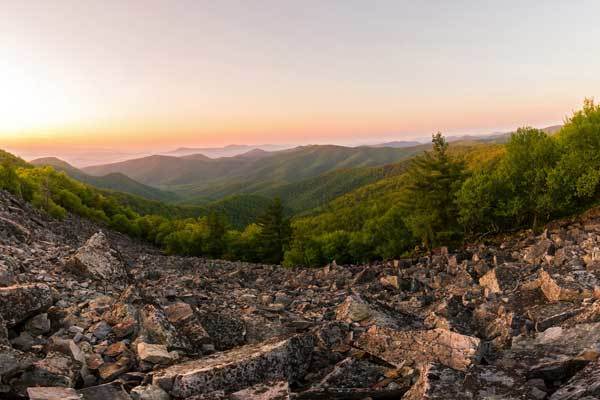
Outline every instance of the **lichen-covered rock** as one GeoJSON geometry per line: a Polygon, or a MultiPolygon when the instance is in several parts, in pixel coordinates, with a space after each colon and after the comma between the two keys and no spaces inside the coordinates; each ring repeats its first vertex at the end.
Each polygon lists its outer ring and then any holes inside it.
{"type": "Polygon", "coordinates": [[[217,350],[227,350],[246,343],[246,327],[242,319],[229,314],[213,312],[199,314],[200,323],[209,335],[217,350]]]}
{"type": "Polygon", "coordinates": [[[370,304],[358,295],[356,294],[347,297],[344,301],[336,310],[336,320],[351,323],[358,323],[362,326],[367,327],[373,325],[381,327],[387,327],[395,329],[410,329],[410,324],[417,324],[417,319],[413,317],[408,317],[399,313],[395,315],[389,310],[382,310],[370,304]]]}
{"type": "Polygon", "coordinates": [[[164,312],[169,322],[171,323],[188,339],[195,349],[201,349],[204,344],[212,343],[212,340],[207,332],[202,325],[191,306],[184,302],[177,302],[166,306],[164,312]]]}
{"type": "Polygon", "coordinates": [[[373,326],[357,340],[356,346],[388,362],[393,365],[400,366],[407,360],[413,360],[418,363],[428,363],[435,362],[459,370],[465,370],[479,360],[483,353],[483,348],[479,338],[463,335],[440,328],[428,330],[408,331],[401,331],[373,326]]]}
{"type": "Polygon", "coordinates": [[[146,362],[153,364],[158,364],[167,365],[173,362],[176,358],[172,354],[168,352],[166,346],[162,345],[143,343],[145,342],[139,342],[137,345],[137,352],[138,356],[141,361],[146,362]]]}
{"type": "Polygon", "coordinates": [[[94,386],[78,390],[78,394],[81,396],[81,400],[132,400],[128,393],[124,390],[123,385],[119,382],[113,382],[105,384],[102,385],[94,386]]]}
{"type": "Polygon", "coordinates": [[[501,293],[506,290],[515,290],[519,283],[519,267],[513,266],[514,265],[503,264],[492,269],[482,276],[479,280],[479,284],[491,293],[501,293]]]}
{"type": "Polygon", "coordinates": [[[375,384],[383,378],[386,369],[379,365],[373,363],[367,360],[361,360],[349,357],[337,364],[332,371],[323,378],[319,384],[319,387],[350,388],[363,388],[370,387],[375,384]]]}
{"type": "Polygon", "coordinates": [[[37,313],[47,310],[53,303],[53,296],[52,291],[48,285],[39,283],[34,283],[30,284],[19,284],[6,287],[0,287],[0,314],[9,328],[25,320],[29,317],[37,313]]]}
{"type": "Polygon", "coordinates": [[[98,232],[88,239],[84,246],[80,247],[74,255],[66,262],[65,267],[69,270],[84,276],[102,280],[111,281],[114,283],[124,283],[121,281],[127,277],[124,263],[117,252],[111,247],[106,236],[102,232],[98,232]]]}
{"type": "Polygon", "coordinates": [[[165,346],[170,350],[175,350],[179,349],[188,351],[192,351],[192,346],[186,337],[180,334],[177,330],[168,320],[162,310],[155,306],[151,305],[146,305],[139,311],[141,328],[140,333],[141,338],[148,343],[157,344],[161,344],[165,346]]]}
{"type": "Polygon", "coordinates": [[[289,385],[287,381],[279,381],[275,382],[270,382],[262,383],[240,391],[231,394],[231,400],[289,400],[290,396],[289,385]]]}
{"type": "Polygon", "coordinates": [[[600,360],[599,360],[589,364],[589,365],[575,375],[568,383],[557,390],[550,398],[550,400],[571,400],[596,399],[600,397],[600,360]]]}
{"type": "Polygon", "coordinates": [[[511,352],[518,354],[522,358],[526,357],[535,360],[543,357],[547,361],[555,359],[564,359],[568,357],[574,357],[589,349],[595,349],[600,341],[600,322],[586,324],[584,323],[576,325],[570,328],[563,328],[559,326],[549,328],[533,337],[521,335],[513,338],[512,343],[511,352]]]}
{"type": "Polygon", "coordinates": [[[539,272],[540,287],[544,294],[549,301],[569,301],[580,300],[593,297],[598,288],[599,283],[594,274],[584,270],[576,271],[556,271],[552,273],[543,269],[539,272]]]}
{"type": "Polygon", "coordinates": [[[186,397],[218,390],[236,391],[264,381],[285,379],[289,381],[302,377],[308,368],[314,343],[313,335],[297,335],[284,339],[275,339],[259,345],[248,345],[216,355],[181,364],[172,366],[156,373],[153,378],[153,384],[158,385],[176,397],[186,397]]]}
{"type": "Polygon", "coordinates": [[[34,355],[17,350],[5,345],[0,345],[0,382],[8,382],[11,377],[18,374],[23,371],[30,368],[36,360],[34,355]]]}
{"type": "Polygon", "coordinates": [[[131,390],[130,395],[133,400],[170,400],[170,395],[159,387],[152,385],[148,385],[144,386],[139,386],[135,387],[131,390]]]}
{"type": "Polygon", "coordinates": [[[58,352],[49,352],[43,360],[35,361],[31,369],[26,371],[19,379],[19,385],[25,388],[33,386],[44,386],[51,387],[55,386],[68,387],[75,387],[81,365],[70,357],[58,352]]]}
{"type": "Polygon", "coordinates": [[[28,240],[32,233],[25,227],[19,223],[11,219],[0,216],[0,229],[12,235],[18,239],[24,241],[28,240]]]}
{"type": "Polygon", "coordinates": [[[477,366],[467,372],[458,371],[438,364],[426,364],[420,370],[419,377],[411,389],[403,396],[401,400],[444,400],[448,399],[459,400],[492,399],[502,400],[525,399],[537,399],[534,395],[536,388],[529,385],[524,375],[508,370],[501,370],[494,366],[477,366]]]}

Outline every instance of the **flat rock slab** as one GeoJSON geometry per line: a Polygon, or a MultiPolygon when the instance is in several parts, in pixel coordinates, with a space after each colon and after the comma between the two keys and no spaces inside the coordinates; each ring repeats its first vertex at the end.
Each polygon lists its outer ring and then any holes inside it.
{"type": "Polygon", "coordinates": [[[533,394],[527,393],[536,389],[528,386],[524,376],[510,371],[500,370],[493,366],[477,366],[467,372],[457,371],[438,364],[428,364],[423,366],[418,379],[411,389],[404,395],[403,400],[445,400],[449,399],[460,400],[492,399],[497,400],[537,399],[533,394]]]}
{"type": "Polygon", "coordinates": [[[533,337],[523,336],[518,336],[512,339],[511,353],[520,358],[538,359],[543,358],[549,361],[553,359],[567,358],[576,356],[587,350],[593,349],[597,349],[600,339],[600,322],[593,323],[579,324],[571,328],[553,327],[549,328],[533,337]]]}
{"type": "Polygon", "coordinates": [[[144,342],[140,342],[137,346],[138,357],[142,361],[154,364],[161,364],[166,365],[172,363],[174,360],[174,356],[168,352],[166,346],[162,345],[150,344],[144,342]]]}
{"type": "Polygon", "coordinates": [[[540,288],[549,301],[575,301],[593,297],[598,291],[600,283],[594,274],[584,270],[578,271],[573,271],[555,270],[549,271],[542,269],[539,273],[540,288]]]}
{"type": "Polygon", "coordinates": [[[566,385],[558,389],[550,398],[550,400],[571,400],[596,399],[600,397],[600,361],[597,361],[590,364],[585,368],[574,376],[566,385]]]}
{"type": "Polygon", "coordinates": [[[291,380],[300,378],[306,373],[312,354],[314,343],[313,335],[296,335],[285,339],[278,338],[256,345],[248,345],[212,356],[172,366],[156,373],[153,378],[153,384],[161,387],[175,397],[183,398],[219,390],[224,390],[231,392],[243,389],[262,382],[277,380],[291,380]]]}
{"type": "Polygon", "coordinates": [[[66,268],[76,273],[98,279],[117,282],[127,276],[124,263],[120,258],[115,250],[111,248],[107,238],[101,231],[95,234],[81,247],[77,251],[66,263],[66,268]]]}
{"type": "Polygon", "coordinates": [[[44,311],[53,304],[53,300],[52,291],[48,285],[39,283],[32,284],[19,284],[6,287],[0,287],[0,314],[9,328],[25,320],[36,313],[44,311]]]}
{"type": "Polygon", "coordinates": [[[357,323],[364,327],[375,325],[381,327],[386,327],[396,329],[409,329],[418,322],[414,316],[409,316],[399,313],[393,316],[389,310],[381,310],[364,300],[359,295],[355,294],[347,297],[336,309],[336,320],[351,323],[357,323]]]}
{"type": "Polygon", "coordinates": [[[280,381],[276,382],[273,382],[256,385],[231,394],[231,400],[289,400],[290,398],[289,385],[287,381],[280,381]]]}
{"type": "Polygon", "coordinates": [[[489,271],[479,279],[479,284],[491,293],[501,293],[507,290],[514,290],[518,285],[520,281],[519,278],[519,267],[508,265],[499,265],[489,271]]]}
{"type": "Polygon", "coordinates": [[[405,361],[414,361],[418,363],[428,363],[435,362],[459,370],[465,370],[480,359],[483,349],[480,340],[477,338],[460,334],[444,329],[438,328],[429,330],[411,331],[397,331],[392,329],[373,326],[357,340],[356,346],[361,349],[386,361],[393,365],[402,366],[405,361]]]}
{"type": "Polygon", "coordinates": [[[25,240],[29,239],[31,234],[29,230],[22,225],[10,219],[6,218],[0,216],[0,230],[5,230],[9,232],[18,239],[25,240]]]}
{"type": "Polygon", "coordinates": [[[27,389],[27,394],[30,400],[80,400],[80,396],[73,388],[57,387],[31,387],[27,389]]]}
{"type": "Polygon", "coordinates": [[[101,385],[85,388],[78,391],[78,393],[81,397],[81,400],[132,400],[128,393],[123,388],[122,384],[118,383],[109,383],[101,385]]]}

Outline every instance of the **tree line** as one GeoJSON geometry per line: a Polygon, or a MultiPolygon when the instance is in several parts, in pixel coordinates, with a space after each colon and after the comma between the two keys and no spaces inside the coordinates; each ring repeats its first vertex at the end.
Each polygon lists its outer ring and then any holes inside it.
{"type": "Polygon", "coordinates": [[[233,229],[223,214],[214,210],[201,217],[179,217],[166,212],[162,214],[138,212],[148,207],[135,207],[136,200],[123,201],[122,195],[107,193],[76,181],[49,167],[32,167],[21,160],[3,154],[0,170],[0,187],[21,197],[56,218],[64,218],[68,211],[99,222],[119,231],[161,246],[168,253],[290,265],[318,266],[335,260],[339,263],[356,263],[400,257],[417,249],[427,250],[440,246],[458,246],[465,241],[487,234],[522,228],[538,228],[550,219],[576,213],[597,203],[600,196],[600,106],[587,99],[581,109],[573,114],[557,134],[551,135],[534,128],[519,128],[504,146],[489,146],[460,153],[455,152],[441,133],[432,136],[432,149],[414,158],[404,173],[377,181],[338,198],[309,215],[288,219],[281,200],[275,199],[257,220],[241,229],[233,229]]]}
{"type": "Polygon", "coordinates": [[[551,219],[577,213],[598,203],[600,196],[600,107],[591,100],[585,100],[583,108],[572,115],[557,134],[550,135],[541,130],[528,127],[518,129],[503,147],[491,147],[485,157],[475,157],[478,162],[468,166],[467,158],[473,154],[453,155],[445,138],[439,133],[432,137],[432,150],[414,158],[405,174],[399,177],[383,181],[333,202],[332,209],[294,221],[294,238],[284,260],[285,265],[318,265],[333,260],[343,263],[357,263],[402,256],[414,251],[415,247],[425,250],[440,246],[458,246],[466,240],[476,239],[484,235],[524,228],[538,228],[551,219]]]}

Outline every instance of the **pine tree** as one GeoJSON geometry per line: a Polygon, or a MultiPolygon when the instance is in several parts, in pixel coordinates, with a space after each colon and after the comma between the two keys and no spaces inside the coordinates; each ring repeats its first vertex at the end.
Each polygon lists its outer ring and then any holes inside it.
{"type": "Polygon", "coordinates": [[[226,223],[223,216],[213,211],[207,216],[208,236],[206,240],[206,253],[212,257],[221,257],[225,251],[226,245],[225,241],[226,227],[226,223]]]}
{"type": "Polygon", "coordinates": [[[455,200],[457,192],[465,177],[465,167],[464,162],[454,159],[448,152],[448,143],[440,132],[432,136],[433,149],[414,159],[408,172],[409,183],[401,204],[408,215],[406,219],[407,224],[415,236],[422,240],[423,244],[428,248],[452,243],[460,237],[461,231],[458,221],[458,208],[455,200]]]}
{"type": "Polygon", "coordinates": [[[290,221],[284,216],[284,208],[279,198],[275,198],[273,202],[267,209],[264,215],[259,218],[257,223],[261,230],[259,235],[260,251],[263,260],[268,263],[279,264],[283,259],[284,253],[289,244],[291,237],[291,228],[290,221]]]}

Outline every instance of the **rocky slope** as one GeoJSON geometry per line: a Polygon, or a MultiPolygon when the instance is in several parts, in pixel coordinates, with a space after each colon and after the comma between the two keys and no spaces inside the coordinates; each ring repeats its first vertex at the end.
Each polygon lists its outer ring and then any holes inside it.
{"type": "Polygon", "coordinates": [[[191,399],[540,399],[563,400],[600,398],[600,213],[590,212],[578,219],[553,224],[541,237],[526,232],[493,246],[474,246],[456,255],[441,251],[428,257],[361,266],[327,266],[323,268],[289,270],[274,266],[165,256],[156,250],[72,216],[62,222],[52,221],[4,192],[0,196],[0,398],[61,399],[191,399]]]}

